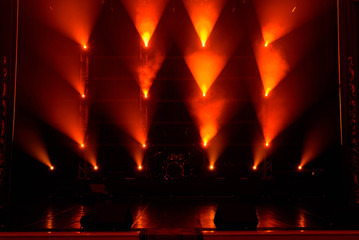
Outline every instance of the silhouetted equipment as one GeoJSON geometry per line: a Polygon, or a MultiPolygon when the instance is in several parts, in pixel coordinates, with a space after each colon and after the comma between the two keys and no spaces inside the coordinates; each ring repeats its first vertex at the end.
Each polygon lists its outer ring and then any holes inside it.
{"type": "Polygon", "coordinates": [[[80,222],[82,228],[86,231],[129,231],[131,228],[133,222],[132,217],[130,210],[128,206],[123,204],[116,204],[96,203],[93,207],[91,212],[81,218],[80,222]]]}
{"type": "Polygon", "coordinates": [[[215,216],[214,221],[217,230],[256,230],[258,222],[255,205],[247,203],[229,203],[227,204],[219,204],[215,216]]]}

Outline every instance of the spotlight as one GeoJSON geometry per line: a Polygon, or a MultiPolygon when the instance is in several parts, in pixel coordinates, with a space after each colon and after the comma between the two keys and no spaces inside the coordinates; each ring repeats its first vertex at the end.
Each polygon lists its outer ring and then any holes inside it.
{"type": "Polygon", "coordinates": [[[206,93],[204,91],[203,93],[203,97],[206,97],[206,93]]]}
{"type": "Polygon", "coordinates": [[[139,172],[140,171],[142,170],[142,166],[140,164],[138,167],[139,172]]]}
{"type": "Polygon", "coordinates": [[[54,170],[54,166],[51,166],[49,167],[52,172],[54,170]]]}
{"type": "Polygon", "coordinates": [[[265,145],[267,147],[269,147],[269,142],[266,142],[265,145]]]}
{"type": "Polygon", "coordinates": [[[269,43],[267,40],[264,45],[264,47],[268,47],[269,43]]]}
{"type": "Polygon", "coordinates": [[[144,98],[147,99],[148,99],[148,93],[146,91],[144,94],[144,98]]]}
{"type": "Polygon", "coordinates": [[[207,146],[207,142],[205,140],[203,143],[204,148],[205,147],[207,146]]]}
{"type": "Polygon", "coordinates": [[[205,41],[202,41],[202,47],[205,47],[205,41]]]}
{"type": "Polygon", "coordinates": [[[146,48],[148,47],[148,43],[151,37],[151,34],[149,32],[145,32],[142,36],[142,38],[146,48]]]}
{"type": "Polygon", "coordinates": [[[96,164],[94,167],[95,172],[96,171],[98,170],[98,166],[96,164]]]}
{"type": "Polygon", "coordinates": [[[146,148],[146,144],[144,142],[142,145],[142,148],[146,148]]]}
{"type": "Polygon", "coordinates": [[[209,168],[210,170],[214,170],[214,166],[212,165],[210,165],[209,168]]]}
{"type": "Polygon", "coordinates": [[[300,166],[302,165],[298,166],[298,170],[302,170],[302,166],[300,166]]]}
{"type": "Polygon", "coordinates": [[[85,45],[83,45],[83,49],[87,49],[87,46],[85,45]]]}
{"type": "Polygon", "coordinates": [[[257,166],[254,165],[252,168],[255,172],[257,170],[257,166]]]}
{"type": "Polygon", "coordinates": [[[85,146],[83,142],[80,146],[82,148],[86,147],[85,146]]]}
{"type": "Polygon", "coordinates": [[[269,97],[268,96],[271,90],[270,88],[267,88],[265,92],[265,97],[269,97]]]}
{"type": "Polygon", "coordinates": [[[80,96],[84,99],[86,97],[85,94],[83,94],[80,96]]]}

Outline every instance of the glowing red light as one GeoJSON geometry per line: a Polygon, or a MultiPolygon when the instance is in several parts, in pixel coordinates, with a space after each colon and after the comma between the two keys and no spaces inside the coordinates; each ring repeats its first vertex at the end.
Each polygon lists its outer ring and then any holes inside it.
{"type": "Polygon", "coordinates": [[[142,166],[140,164],[138,167],[138,170],[142,170],[142,166]]]}
{"type": "Polygon", "coordinates": [[[84,98],[85,98],[85,94],[82,94],[81,97],[84,98]]]}
{"type": "Polygon", "coordinates": [[[214,166],[212,165],[210,165],[209,169],[212,170],[214,170],[214,166]]]}
{"type": "Polygon", "coordinates": [[[146,144],[144,142],[142,145],[143,148],[146,148],[146,144]]]}
{"type": "Polygon", "coordinates": [[[54,166],[50,166],[50,170],[53,171],[54,170],[54,166]]]}
{"type": "Polygon", "coordinates": [[[265,41],[264,47],[268,47],[269,43],[268,40],[266,43],[265,41]]]}
{"type": "Polygon", "coordinates": [[[94,167],[95,172],[96,171],[98,170],[98,166],[96,164],[94,167]]]}
{"type": "Polygon", "coordinates": [[[265,145],[267,147],[269,147],[269,142],[266,142],[265,145]]]}
{"type": "Polygon", "coordinates": [[[83,143],[79,146],[82,148],[86,147],[85,146],[83,143]]]}
{"type": "Polygon", "coordinates": [[[206,93],[204,91],[202,96],[205,97],[206,97],[206,93]]]}
{"type": "Polygon", "coordinates": [[[87,46],[85,45],[84,44],[83,49],[87,49],[87,46]]]}
{"type": "Polygon", "coordinates": [[[203,146],[206,147],[207,146],[207,142],[205,142],[207,141],[203,142],[203,146]]]}
{"type": "Polygon", "coordinates": [[[302,170],[302,166],[298,166],[298,170],[302,170]]]}
{"type": "Polygon", "coordinates": [[[252,169],[255,171],[256,169],[257,171],[257,166],[254,165],[252,169]]]}

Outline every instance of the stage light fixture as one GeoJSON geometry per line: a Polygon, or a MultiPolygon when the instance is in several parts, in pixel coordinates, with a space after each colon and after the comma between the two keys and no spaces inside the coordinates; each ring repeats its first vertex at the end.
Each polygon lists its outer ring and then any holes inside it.
{"type": "Polygon", "coordinates": [[[269,147],[269,142],[266,142],[265,145],[267,147],[269,147]]]}
{"type": "Polygon", "coordinates": [[[146,148],[146,144],[144,142],[142,145],[142,148],[146,148]]]}
{"type": "Polygon", "coordinates": [[[209,168],[210,170],[214,170],[214,166],[212,165],[210,165],[209,168]]]}
{"type": "Polygon", "coordinates": [[[207,147],[207,142],[205,140],[203,143],[204,148],[205,147],[207,147]]]}
{"type": "Polygon", "coordinates": [[[95,172],[96,171],[98,170],[98,166],[96,164],[94,167],[95,172]]]}
{"type": "Polygon", "coordinates": [[[84,144],[83,142],[80,146],[82,149],[86,146],[84,144]]]}
{"type": "Polygon", "coordinates": [[[205,41],[202,41],[202,47],[205,47],[205,41]]]}
{"type": "Polygon", "coordinates": [[[83,94],[80,96],[84,99],[86,97],[85,94],[83,94]]]}
{"type": "Polygon", "coordinates": [[[298,166],[298,170],[302,170],[302,166],[300,166],[302,165],[298,166]]]}
{"type": "Polygon", "coordinates": [[[50,170],[53,171],[54,170],[54,166],[50,166],[50,170]]]}
{"type": "Polygon", "coordinates": [[[252,168],[255,172],[257,170],[257,166],[254,165],[252,168]]]}
{"type": "Polygon", "coordinates": [[[204,97],[206,97],[206,93],[204,91],[202,95],[204,97]]]}
{"type": "Polygon", "coordinates": [[[266,43],[265,41],[264,47],[268,47],[269,43],[268,40],[266,43]]]}
{"type": "Polygon", "coordinates": [[[271,89],[269,88],[267,88],[265,92],[265,97],[268,97],[269,94],[271,89]]]}
{"type": "Polygon", "coordinates": [[[83,45],[83,49],[87,50],[85,49],[87,49],[87,45],[83,45]]]}
{"type": "Polygon", "coordinates": [[[148,99],[148,93],[146,93],[148,92],[144,93],[144,98],[147,99],[148,99]]]}
{"type": "Polygon", "coordinates": [[[145,32],[142,36],[142,38],[146,48],[148,47],[148,43],[151,37],[151,34],[149,32],[145,32]]]}
{"type": "Polygon", "coordinates": [[[142,170],[142,166],[140,164],[138,167],[139,172],[140,171],[142,170]]]}

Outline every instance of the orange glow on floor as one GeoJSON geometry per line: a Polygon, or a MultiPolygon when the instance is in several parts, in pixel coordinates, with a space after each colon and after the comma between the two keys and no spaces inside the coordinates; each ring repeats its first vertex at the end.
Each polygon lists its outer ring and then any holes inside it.
{"type": "Polygon", "coordinates": [[[150,0],[146,1],[140,0],[121,0],[127,10],[128,13],[134,23],[136,28],[144,43],[145,47],[148,47],[151,38],[154,32],[166,6],[167,6],[168,0],[150,0]]]}
{"type": "Polygon", "coordinates": [[[220,55],[216,53],[206,49],[202,49],[189,55],[185,56],[185,60],[193,76],[202,92],[204,97],[210,88],[221,72],[226,64],[229,56],[220,55]]]}
{"type": "Polygon", "coordinates": [[[183,2],[192,22],[193,25],[197,33],[203,47],[205,47],[208,39],[226,2],[226,0],[199,0],[195,1],[189,0],[184,0],[183,2]]]}

